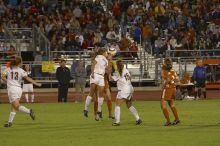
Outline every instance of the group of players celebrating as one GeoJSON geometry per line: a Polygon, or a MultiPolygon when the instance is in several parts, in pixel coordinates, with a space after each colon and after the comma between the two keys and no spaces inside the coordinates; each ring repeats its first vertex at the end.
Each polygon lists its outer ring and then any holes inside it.
{"type": "MultiPolygon", "coordinates": [[[[120,108],[123,102],[126,102],[127,107],[134,117],[136,121],[136,125],[141,125],[142,121],[135,107],[132,105],[134,88],[131,83],[131,76],[128,70],[124,66],[123,61],[121,60],[116,61],[116,65],[117,66],[113,67],[113,60],[112,62],[113,55],[110,51],[102,48],[99,48],[94,50],[91,60],[92,68],[91,66],[90,85],[90,90],[88,95],[85,101],[84,116],[88,118],[89,106],[93,99],[94,103],[94,112],[95,120],[98,121],[102,119],[102,106],[104,101],[104,97],[106,97],[109,114],[109,119],[115,119],[115,122],[111,125],[116,126],[120,126],[120,115],[121,111],[120,108]],[[109,81],[111,80],[117,82],[118,93],[116,97],[114,115],[112,109],[112,101],[109,81]]],[[[37,86],[41,86],[41,84],[37,83],[29,77],[25,71],[21,68],[22,64],[22,60],[21,57],[16,57],[11,63],[9,68],[3,73],[2,78],[7,84],[7,88],[9,100],[11,104],[11,110],[8,121],[3,127],[11,127],[16,111],[19,111],[30,115],[30,116],[34,121],[35,117],[33,110],[20,105],[20,99],[22,95],[21,81],[24,79],[37,86]]],[[[176,92],[176,84],[179,80],[177,74],[172,68],[172,61],[169,59],[165,59],[163,67],[162,78],[163,79],[161,104],[162,110],[166,119],[165,126],[175,125],[180,123],[180,122],[176,108],[174,105],[174,101],[176,92]],[[172,123],[170,120],[168,111],[166,106],[167,102],[170,107],[176,119],[172,123]]]]}

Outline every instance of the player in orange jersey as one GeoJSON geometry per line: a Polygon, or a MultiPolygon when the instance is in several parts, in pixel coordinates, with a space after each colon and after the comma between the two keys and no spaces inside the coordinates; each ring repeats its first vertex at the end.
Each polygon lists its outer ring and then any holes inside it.
{"type": "Polygon", "coordinates": [[[111,93],[110,89],[109,76],[112,72],[112,66],[113,68],[112,61],[112,56],[109,52],[108,54],[108,57],[107,58],[109,63],[108,65],[107,72],[104,77],[105,82],[104,93],[105,91],[105,96],[107,101],[107,105],[109,114],[109,118],[114,119],[114,117],[112,113],[112,100],[111,93]]]}
{"type": "Polygon", "coordinates": [[[164,115],[166,119],[166,121],[165,126],[176,125],[180,123],[179,117],[175,106],[174,103],[174,102],[176,95],[176,84],[179,80],[177,75],[175,71],[172,68],[172,63],[171,59],[166,58],[164,62],[162,73],[162,90],[161,107],[164,115]],[[171,123],[170,120],[169,113],[167,107],[167,102],[173,113],[175,118],[174,122],[171,123]]]}

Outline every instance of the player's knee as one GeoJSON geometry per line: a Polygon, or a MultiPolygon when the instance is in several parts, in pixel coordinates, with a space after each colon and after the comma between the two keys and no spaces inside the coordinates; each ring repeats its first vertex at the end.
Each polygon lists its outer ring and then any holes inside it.
{"type": "Polygon", "coordinates": [[[162,105],[161,104],[161,109],[164,110],[168,109],[167,108],[166,106],[162,105]]]}

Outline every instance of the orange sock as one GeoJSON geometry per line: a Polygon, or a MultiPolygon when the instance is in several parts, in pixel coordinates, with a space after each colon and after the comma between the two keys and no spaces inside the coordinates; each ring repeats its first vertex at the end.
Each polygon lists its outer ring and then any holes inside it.
{"type": "Polygon", "coordinates": [[[98,101],[94,101],[94,115],[96,115],[98,108],[98,101]]]}
{"type": "Polygon", "coordinates": [[[111,100],[107,100],[107,104],[109,115],[110,116],[112,116],[112,101],[111,100]]]}
{"type": "Polygon", "coordinates": [[[179,118],[176,107],[171,107],[171,109],[174,115],[175,119],[175,120],[179,120],[179,118]]]}
{"type": "Polygon", "coordinates": [[[168,123],[169,122],[170,122],[169,112],[168,112],[167,108],[163,108],[162,111],[163,109],[163,113],[168,123]]]}

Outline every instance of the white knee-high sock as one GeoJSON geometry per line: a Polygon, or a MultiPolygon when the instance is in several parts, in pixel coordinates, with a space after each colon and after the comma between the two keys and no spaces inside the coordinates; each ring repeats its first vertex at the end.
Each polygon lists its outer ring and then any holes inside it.
{"type": "Polygon", "coordinates": [[[31,101],[33,104],[34,100],[35,97],[33,93],[31,96],[31,101]]]}
{"type": "Polygon", "coordinates": [[[30,114],[30,109],[27,108],[23,106],[19,106],[18,110],[21,112],[25,113],[30,114]]]}
{"type": "Polygon", "coordinates": [[[29,102],[29,98],[27,92],[25,95],[26,102],[28,103],[29,102]]]}
{"type": "Polygon", "coordinates": [[[115,117],[116,123],[120,123],[120,106],[116,106],[115,109],[115,117]]]}
{"type": "Polygon", "coordinates": [[[14,118],[16,114],[16,112],[10,112],[9,118],[8,121],[10,123],[12,123],[14,118]]]}
{"type": "Polygon", "coordinates": [[[132,105],[129,109],[133,116],[135,117],[136,121],[140,119],[140,118],[136,109],[135,109],[132,105]]]}
{"type": "Polygon", "coordinates": [[[87,96],[86,98],[85,105],[85,110],[88,111],[89,110],[89,106],[92,100],[92,97],[91,96],[87,96]]]}
{"type": "Polygon", "coordinates": [[[104,99],[103,97],[99,97],[98,100],[98,112],[101,112],[102,111],[102,107],[104,99]]]}

